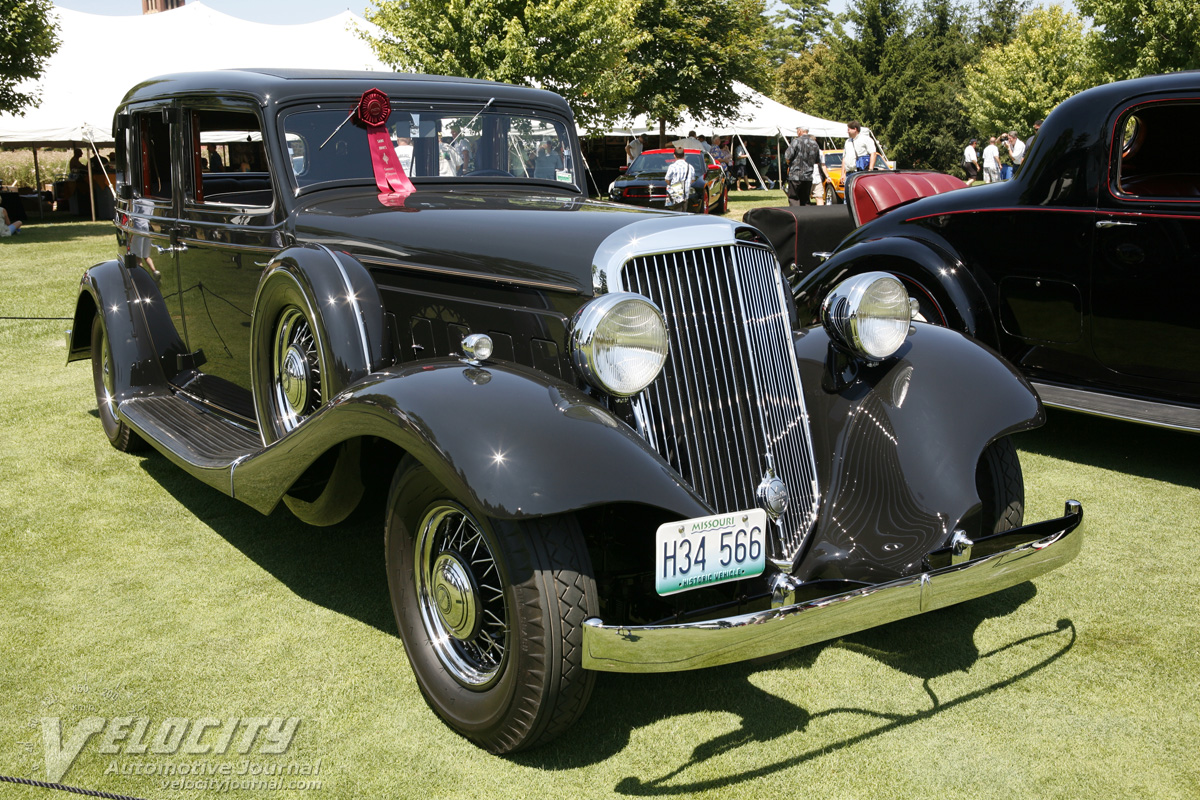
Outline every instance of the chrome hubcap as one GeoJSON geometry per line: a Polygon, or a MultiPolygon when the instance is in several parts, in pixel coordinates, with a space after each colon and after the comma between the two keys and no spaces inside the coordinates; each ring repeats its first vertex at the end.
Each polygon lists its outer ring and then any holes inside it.
{"type": "Polygon", "coordinates": [[[431,596],[441,622],[452,636],[461,641],[469,640],[475,633],[478,627],[478,614],[479,597],[468,568],[457,553],[441,553],[434,563],[431,584],[431,596]]]}
{"type": "Polygon", "coordinates": [[[294,413],[302,413],[310,388],[310,370],[305,356],[296,345],[292,344],[287,349],[280,374],[281,388],[288,404],[294,413]]]}
{"type": "Polygon", "coordinates": [[[458,682],[472,689],[485,689],[498,677],[505,662],[508,632],[508,618],[502,582],[496,560],[478,524],[466,510],[456,504],[446,502],[435,505],[427,511],[416,530],[414,572],[420,616],[432,649],[441,664],[458,682]]]}

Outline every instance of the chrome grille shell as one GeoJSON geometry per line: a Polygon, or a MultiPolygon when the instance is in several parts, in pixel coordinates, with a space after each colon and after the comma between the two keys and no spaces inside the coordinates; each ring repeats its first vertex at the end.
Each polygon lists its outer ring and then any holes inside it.
{"type": "Polygon", "coordinates": [[[760,506],[755,490],[770,468],[786,483],[791,502],[776,522],[771,558],[790,563],[801,550],[815,522],[819,495],[809,424],[794,351],[783,277],[773,252],[758,245],[730,241],[726,244],[637,255],[625,249],[620,267],[606,271],[605,290],[638,292],[652,300],[665,315],[671,350],[662,374],[631,402],[640,433],[718,513],[760,506]]]}

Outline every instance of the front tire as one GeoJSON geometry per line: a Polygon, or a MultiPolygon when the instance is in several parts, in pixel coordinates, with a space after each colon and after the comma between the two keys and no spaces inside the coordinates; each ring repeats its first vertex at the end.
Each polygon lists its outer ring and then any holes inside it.
{"type": "Polygon", "coordinates": [[[836,190],[831,183],[825,185],[825,205],[835,205],[840,203],[836,190]]]}
{"type": "Polygon", "coordinates": [[[99,312],[93,319],[91,330],[91,354],[93,378],[97,401],[98,414],[105,434],[114,448],[123,452],[132,452],[144,448],[145,443],[131,428],[118,417],[114,398],[115,390],[115,365],[113,361],[110,343],[99,312]]]}
{"type": "Polygon", "coordinates": [[[450,727],[493,753],[506,753],[532,747],[556,737],[581,716],[591,692],[596,674],[582,668],[582,622],[598,612],[595,584],[582,534],[573,516],[517,521],[491,519],[443,487],[427,469],[408,456],[398,468],[391,488],[386,521],[386,554],[389,589],[400,635],[420,689],[428,704],[450,727]]]}
{"type": "Polygon", "coordinates": [[[1023,475],[1017,452],[1009,437],[1005,437],[990,444],[984,451],[980,459],[976,475],[977,488],[981,502],[981,534],[986,535],[1003,532],[1021,526],[1023,521],[1024,495],[1023,475]]]}

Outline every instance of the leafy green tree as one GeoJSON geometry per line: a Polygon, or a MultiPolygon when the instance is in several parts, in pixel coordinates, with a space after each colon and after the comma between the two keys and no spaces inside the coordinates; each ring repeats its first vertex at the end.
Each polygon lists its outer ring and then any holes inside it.
{"type": "Polygon", "coordinates": [[[52,20],[53,6],[51,0],[0,0],[0,111],[23,115],[25,108],[38,102],[41,94],[35,89],[24,91],[17,89],[22,82],[36,80],[42,76],[46,60],[58,50],[60,42],[57,35],[58,25],[52,20]]]}
{"type": "Polygon", "coordinates": [[[972,129],[982,136],[1009,130],[1029,132],[1034,121],[1045,117],[1054,106],[1076,93],[1098,83],[1093,64],[1088,57],[1081,18],[1057,5],[1035,9],[1022,19],[1014,39],[1007,45],[986,50],[967,70],[963,100],[968,112],[972,129]]]}
{"type": "Polygon", "coordinates": [[[831,51],[824,71],[812,81],[810,90],[813,106],[804,110],[819,116],[835,119],[859,119],[879,136],[886,128],[885,119],[891,116],[887,101],[883,96],[886,70],[903,63],[908,20],[908,11],[902,0],[852,0],[846,12],[834,23],[830,34],[826,39],[831,51]]]}
{"type": "Polygon", "coordinates": [[[763,47],[767,27],[763,0],[641,0],[634,25],[647,36],[629,56],[635,77],[636,91],[631,106],[634,115],[645,113],[660,122],[660,132],[666,124],[678,122],[686,110],[695,118],[718,122],[730,119],[741,100],[733,86],[733,81],[741,81],[758,90],[768,90],[772,75],[763,47]]]}
{"type": "Polygon", "coordinates": [[[982,0],[976,12],[974,44],[981,50],[991,47],[1006,45],[1014,38],[1021,19],[1029,10],[1031,0],[982,0]]]}
{"type": "Polygon", "coordinates": [[[813,98],[818,94],[834,94],[824,89],[832,79],[829,75],[833,52],[828,45],[821,43],[796,56],[785,59],[776,70],[775,90],[772,95],[774,99],[790,107],[815,113],[812,109],[817,108],[817,101],[813,98]]]}
{"type": "Polygon", "coordinates": [[[1094,27],[1089,36],[1089,50],[1103,80],[1117,80],[1161,73],[1200,68],[1200,19],[1194,0],[1078,0],[1077,6],[1081,15],[1092,18],[1094,27]]]}
{"type": "Polygon", "coordinates": [[[828,5],[828,0],[781,0],[782,8],[769,18],[770,25],[767,30],[765,44],[772,63],[778,68],[789,58],[798,57],[808,52],[823,40],[833,17],[828,5]]]}
{"type": "Polygon", "coordinates": [[[926,0],[915,16],[913,28],[903,41],[903,47],[894,47],[888,51],[879,95],[887,106],[877,112],[877,126],[887,133],[891,156],[905,166],[949,170],[961,163],[961,153],[968,130],[967,115],[959,99],[964,79],[964,70],[975,52],[970,41],[970,25],[964,8],[952,4],[951,0],[926,0]]]}
{"type": "Polygon", "coordinates": [[[547,88],[565,96],[583,126],[597,125],[627,112],[629,98],[634,88],[633,62],[629,56],[644,36],[633,25],[639,0],[372,0],[375,10],[368,9],[365,17],[383,31],[379,37],[363,34],[380,60],[397,70],[488,79],[547,88]]]}

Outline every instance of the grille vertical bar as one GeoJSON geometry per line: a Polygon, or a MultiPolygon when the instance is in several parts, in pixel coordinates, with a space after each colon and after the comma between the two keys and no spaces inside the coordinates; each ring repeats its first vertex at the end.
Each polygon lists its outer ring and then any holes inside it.
{"type": "Polygon", "coordinates": [[[649,297],[664,312],[670,341],[671,354],[659,378],[633,401],[637,418],[644,421],[643,436],[719,512],[757,507],[756,489],[767,469],[769,452],[776,472],[789,488],[790,504],[779,522],[774,556],[789,560],[799,552],[815,521],[818,495],[809,427],[793,349],[782,277],[774,256],[763,248],[736,245],[633,258],[624,265],[623,288],[649,297]]]}

